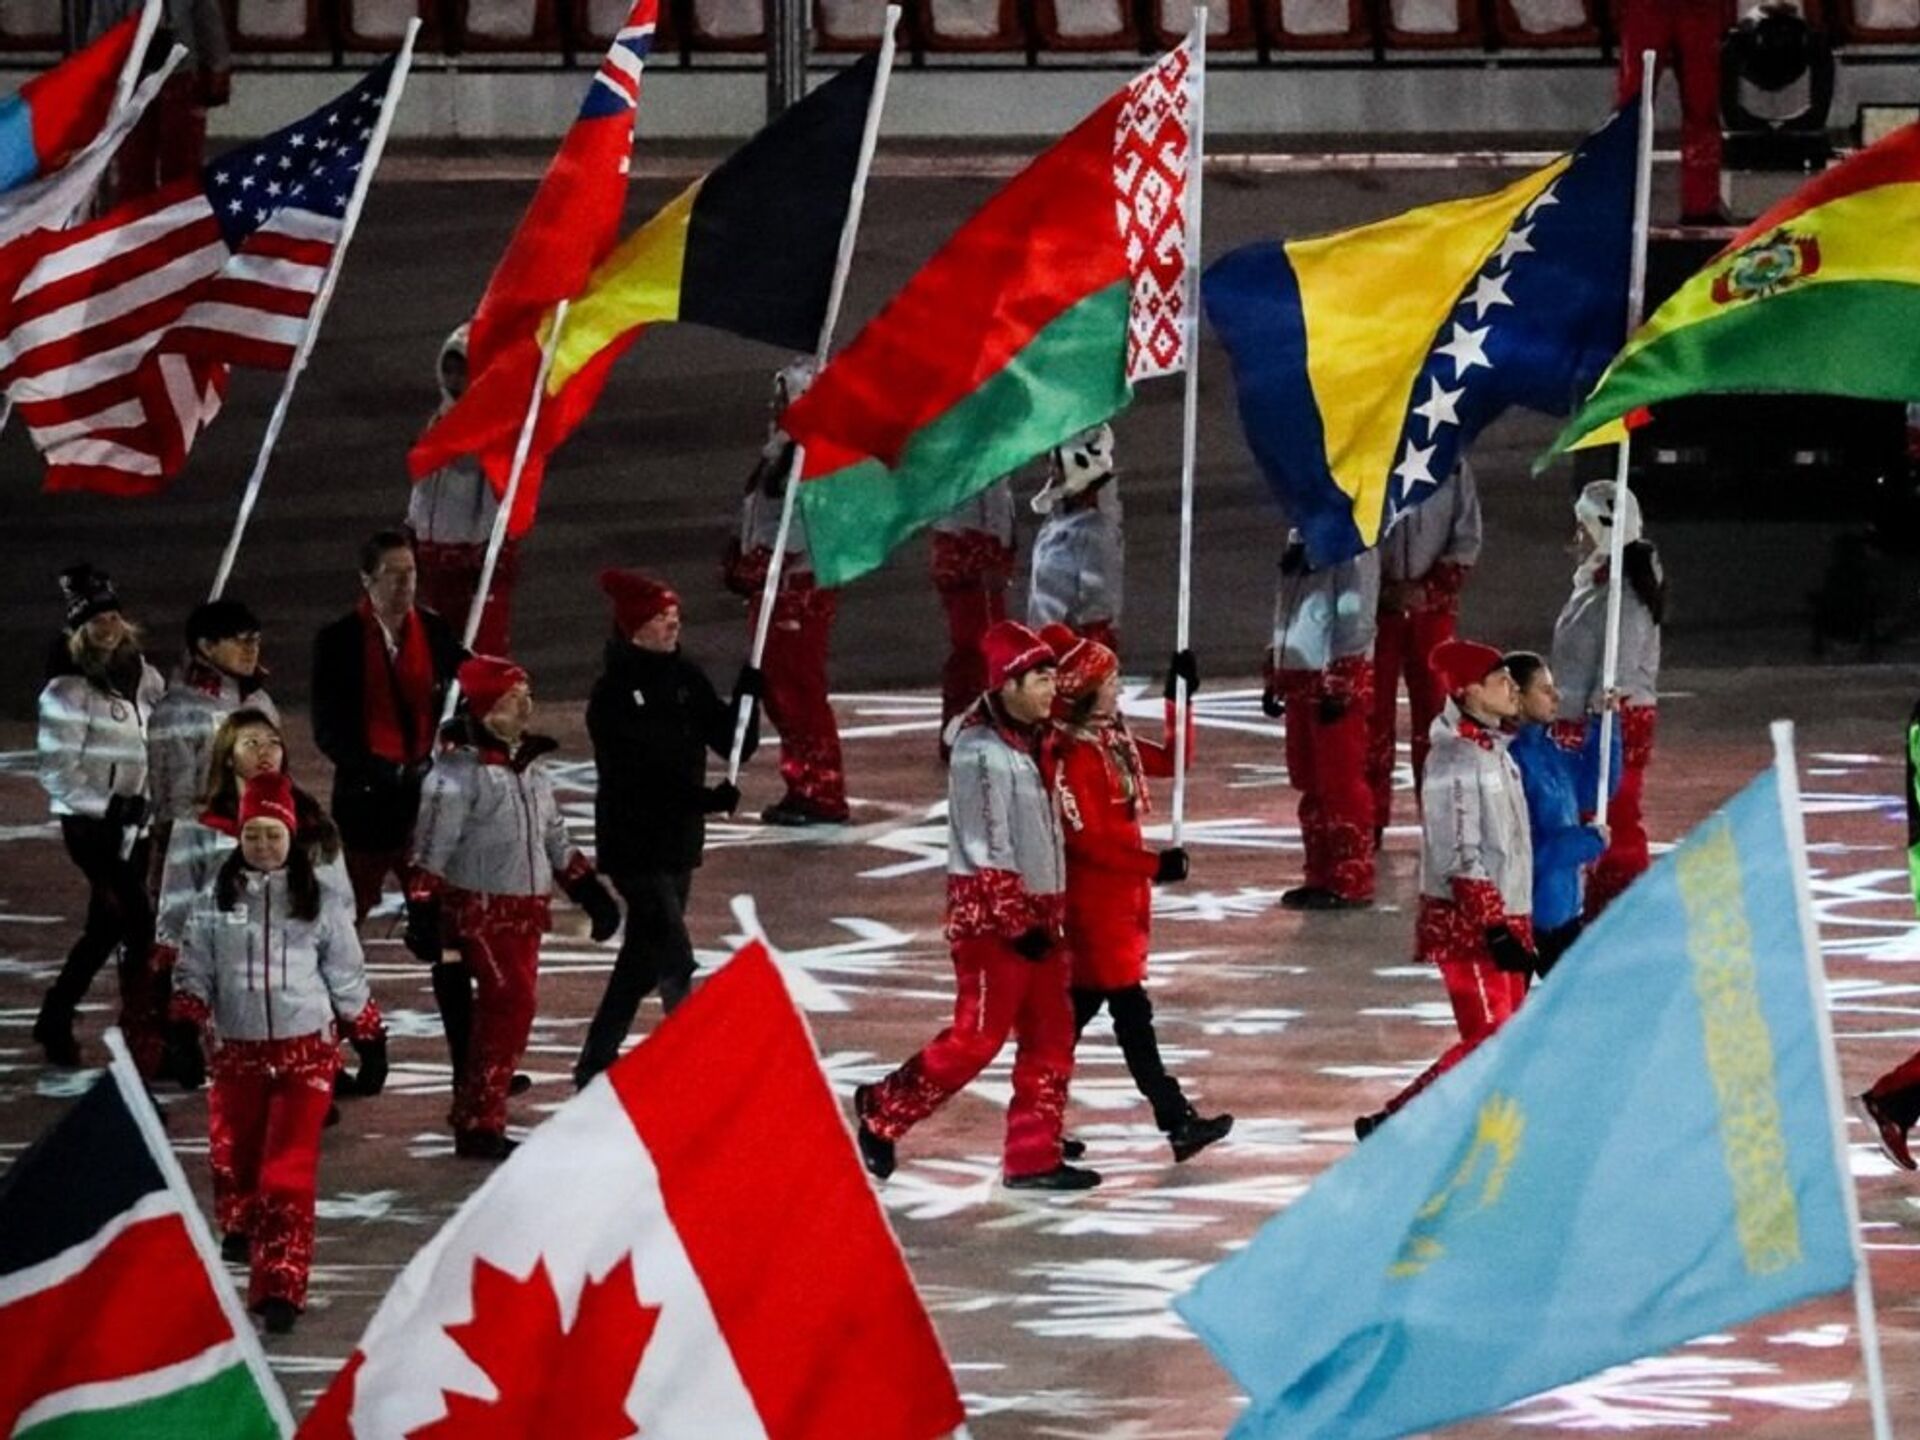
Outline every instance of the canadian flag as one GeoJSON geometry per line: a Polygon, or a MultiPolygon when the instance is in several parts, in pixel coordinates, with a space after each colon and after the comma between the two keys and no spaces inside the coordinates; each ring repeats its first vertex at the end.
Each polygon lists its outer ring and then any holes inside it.
{"type": "Polygon", "coordinates": [[[847,1440],[924,1440],[954,1431],[965,1418],[947,1362],[860,1162],[803,1020],[763,946],[743,949],[665,1024],[550,1119],[479,1189],[398,1278],[344,1369],[298,1432],[303,1440],[496,1440],[563,1436],[570,1440],[847,1440]]]}

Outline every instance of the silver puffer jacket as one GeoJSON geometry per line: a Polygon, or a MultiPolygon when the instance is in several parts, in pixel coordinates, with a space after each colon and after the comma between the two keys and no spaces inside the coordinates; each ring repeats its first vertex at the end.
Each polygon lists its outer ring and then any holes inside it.
{"type": "Polygon", "coordinates": [[[1082,509],[1055,508],[1042,525],[1033,544],[1028,625],[1035,630],[1055,621],[1078,629],[1099,622],[1120,627],[1124,585],[1123,512],[1117,492],[1110,483],[1097,494],[1095,505],[1082,509]]]}
{"type": "Polygon", "coordinates": [[[570,841],[551,780],[537,757],[555,748],[551,741],[529,736],[512,763],[499,751],[465,742],[437,755],[424,783],[413,845],[413,860],[424,872],[457,889],[488,895],[548,896],[558,876],[581,873],[588,865],[570,841]]]}
{"type": "Polygon", "coordinates": [[[1378,543],[1384,581],[1421,582],[1442,562],[1469,568],[1477,563],[1482,548],[1483,532],[1482,511],[1473,472],[1463,461],[1453,476],[1422,503],[1400,517],[1378,543]]]}
{"type": "Polygon", "coordinates": [[[185,821],[197,816],[207,780],[214,735],[226,716],[243,707],[262,710],[279,726],[279,711],[263,689],[243,695],[239,680],[203,662],[190,661],[175,678],[153,711],[148,730],[149,785],[156,820],[185,821]]]}
{"type": "Polygon", "coordinates": [[[1046,784],[1029,737],[1000,721],[992,700],[984,700],[953,727],[949,779],[948,930],[954,939],[987,934],[1010,938],[1037,927],[1058,931],[1064,915],[1065,861],[1062,830],[1055,799],[1046,784]]]}
{"type": "Polygon", "coordinates": [[[1275,666],[1280,671],[1323,671],[1336,661],[1352,657],[1370,657],[1375,643],[1380,582],[1380,551],[1371,549],[1350,561],[1298,575],[1280,575],[1276,592],[1272,649],[1275,666]]]}
{"type": "Polygon", "coordinates": [[[226,1041],[283,1040],[326,1032],[336,1016],[349,1026],[369,1004],[370,993],[351,906],[323,893],[318,917],[305,921],[292,916],[285,870],[267,874],[247,869],[241,874],[239,899],[231,910],[221,910],[211,889],[198,898],[188,918],[173,975],[174,990],[208,1006],[216,1034],[226,1041]]]}
{"type": "MultiPolygon", "coordinates": [[[[1561,694],[1560,717],[1576,720],[1605,704],[1604,653],[1610,584],[1583,569],[1555,624],[1550,661],[1561,694]]],[[[1623,591],[1616,685],[1630,705],[1649,706],[1657,704],[1661,649],[1661,629],[1629,583],[1623,591]]]]}
{"type": "Polygon", "coordinates": [[[1529,817],[1520,772],[1508,753],[1508,737],[1464,715],[1451,700],[1432,724],[1422,790],[1423,841],[1421,875],[1421,895],[1444,900],[1455,900],[1454,880],[1491,882],[1498,890],[1506,916],[1530,916],[1532,903],[1532,852],[1529,817]]]}
{"type": "Polygon", "coordinates": [[[149,758],[147,740],[150,720],[166,686],[158,671],[143,662],[141,679],[132,698],[103,690],[78,673],[51,679],[41,693],[38,710],[39,781],[50,797],[52,814],[103,818],[111,797],[147,795],[149,758]]]}
{"type": "MultiPolygon", "coordinates": [[[[197,818],[176,822],[170,831],[161,880],[154,937],[158,945],[179,947],[195,902],[210,888],[219,869],[237,846],[237,835],[197,818]]],[[[317,879],[328,896],[353,905],[353,893],[344,862],[344,852],[336,852],[330,861],[312,854],[317,879]]]]}

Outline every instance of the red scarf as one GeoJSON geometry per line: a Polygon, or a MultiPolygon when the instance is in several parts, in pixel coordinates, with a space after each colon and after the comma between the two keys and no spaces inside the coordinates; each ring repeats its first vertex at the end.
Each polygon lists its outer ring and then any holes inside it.
{"type": "Polygon", "coordinates": [[[433,704],[435,677],[431,650],[418,616],[411,610],[402,625],[397,652],[389,658],[384,633],[368,599],[363,596],[357,607],[364,635],[364,671],[363,718],[367,747],[374,756],[398,764],[412,764],[430,755],[436,720],[433,704]]]}

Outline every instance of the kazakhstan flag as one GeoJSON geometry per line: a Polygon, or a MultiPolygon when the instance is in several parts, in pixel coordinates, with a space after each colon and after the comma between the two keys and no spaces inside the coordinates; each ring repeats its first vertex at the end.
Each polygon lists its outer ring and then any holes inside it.
{"type": "Polygon", "coordinates": [[[1264,1227],[1249,1248],[1209,1272],[1176,1306],[1252,1399],[1233,1440],[1391,1437],[1462,1419],[1850,1283],[1854,1265],[1820,1023],[1807,960],[1818,939],[1801,928],[1799,820],[1786,812],[1778,770],[1758,778],[1617,900],[1505,1028],[1264,1227]]]}
{"type": "Polygon", "coordinates": [[[1395,518],[1444,484],[1481,429],[1511,404],[1564,416],[1585,397],[1624,341],[1640,109],[1635,101],[1575,150],[1495,193],[1437,204],[1321,238],[1245,246],[1209,265],[1201,284],[1206,315],[1230,356],[1247,443],[1289,521],[1301,530],[1315,568],[1339,563],[1373,547],[1395,518]]]}

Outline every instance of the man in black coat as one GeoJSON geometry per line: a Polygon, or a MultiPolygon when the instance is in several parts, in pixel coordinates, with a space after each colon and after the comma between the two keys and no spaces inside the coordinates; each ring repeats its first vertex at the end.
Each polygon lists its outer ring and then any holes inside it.
{"type": "MultiPolygon", "coordinates": [[[[604,671],[594,687],[586,713],[598,777],[595,807],[597,864],[626,900],[626,931],[605,994],[594,1016],[574,1072],[582,1087],[614,1061],[640,1003],[657,985],[669,1012],[688,994],[696,964],[684,917],[693,871],[703,860],[706,814],[734,812],[741,794],[733,783],[706,784],[707,752],[729,756],[741,709],[760,694],[759,673],[743,667],[732,703],[722,701],[705,673],[679,650],[679,598],[670,588],[633,571],[607,570],[599,579],[613,603],[618,637],[608,643],[604,671]]],[[[757,746],[757,714],[749,724],[743,758],[757,746]]]]}

